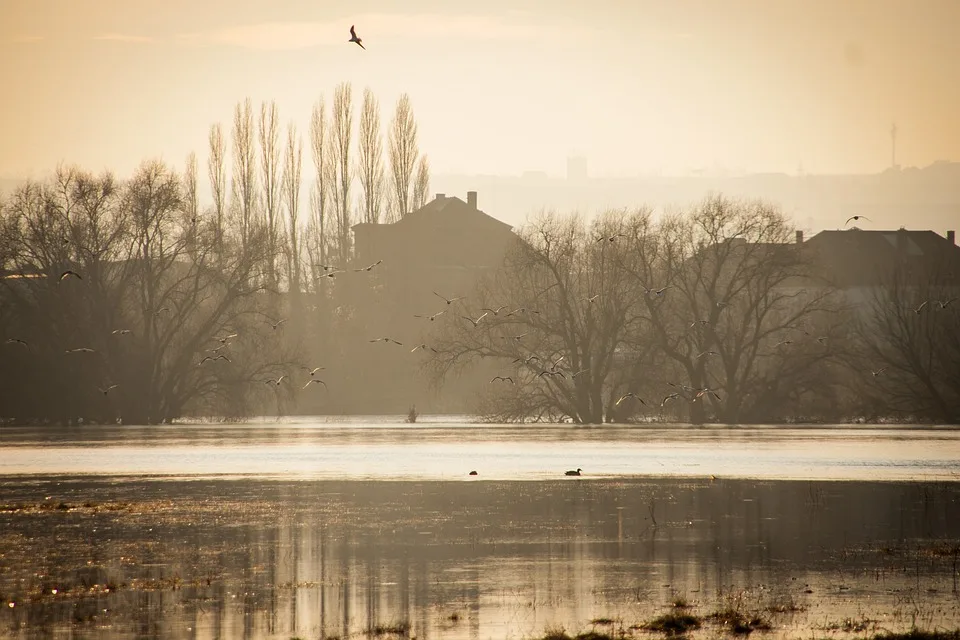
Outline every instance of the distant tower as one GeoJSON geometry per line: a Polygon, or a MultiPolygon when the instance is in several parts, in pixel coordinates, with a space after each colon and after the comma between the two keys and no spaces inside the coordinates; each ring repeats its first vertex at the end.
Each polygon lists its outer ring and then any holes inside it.
{"type": "Polygon", "coordinates": [[[897,126],[895,123],[893,123],[890,130],[891,142],[891,168],[897,169],[896,156],[896,148],[897,126]]]}
{"type": "Polygon", "coordinates": [[[587,169],[587,159],[582,156],[573,156],[567,158],[567,180],[571,182],[582,182],[586,181],[588,176],[587,169]]]}

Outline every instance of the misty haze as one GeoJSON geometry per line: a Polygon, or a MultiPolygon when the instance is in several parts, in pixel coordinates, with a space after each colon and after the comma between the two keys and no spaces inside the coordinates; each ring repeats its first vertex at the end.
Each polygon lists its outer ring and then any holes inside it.
{"type": "Polygon", "coordinates": [[[123,638],[632,640],[731,637],[960,640],[960,189],[960,3],[944,0],[909,3],[719,0],[490,3],[279,0],[275,3],[6,0],[0,4],[0,72],[5,88],[0,131],[0,638],[123,638]]]}

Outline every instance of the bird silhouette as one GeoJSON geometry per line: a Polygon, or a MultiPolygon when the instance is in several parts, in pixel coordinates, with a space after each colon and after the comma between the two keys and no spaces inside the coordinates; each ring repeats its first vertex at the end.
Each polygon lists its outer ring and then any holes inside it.
{"type": "Polygon", "coordinates": [[[855,221],[864,220],[872,222],[868,217],[861,215],[855,215],[848,218],[845,222],[845,226],[851,222],[851,221],[855,221]]]}
{"type": "Polygon", "coordinates": [[[709,350],[708,351],[704,351],[699,353],[696,357],[698,359],[708,355],[720,355],[720,353],[715,351],[709,350]]]}
{"type": "Polygon", "coordinates": [[[226,344],[228,340],[229,340],[238,336],[238,334],[234,333],[228,335],[223,337],[215,338],[217,340],[222,344],[226,344]]]}
{"type": "Polygon", "coordinates": [[[363,49],[365,50],[364,46],[361,39],[357,36],[354,25],[351,25],[350,29],[351,39],[347,42],[354,42],[363,49]]]}
{"type": "Polygon", "coordinates": [[[112,335],[123,335],[130,334],[132,330],[126,329],[116,329],[111,332],[112,335]]]}
{"type": "Polygon", "coordinates": [[[267,323],[271,325],[271,327],[275,330],[282,324],[288,320],[286,319],[281,319],[275,322],[271,322],[270,320],[267,320],[267,323]]]}
{"type": "Polygon", "coordinates": [[[109,391],[119,386],[117,385],[119,384],[113,384],[105,388],[102,388],[98,387],[99,391],[105,396],[107,395],[109,391]]]}
{"type": "Polygon", "coordinates": [[[24,346],[29,346],[27,342],[21,339],[17,338],[9,338],[5,340],[6,345],[7,344],[20,344],[24,346]]]}
{"type": "Polygon", "coordinates": [[[415,352],[422,349],[425,350],[429,350],[435,353],[439,352],[436,349],[425,344],[420,344],[411,349],[411,353],[415,352]]]}
{"type": "Polygon", "coordinates": [[[565,472],[565,476],[580,476],[581,474],[582,469],[580,468],[575,469],[577,470],[569,470],[565,472]]]}
{"type": "Polygon", "coordinates": [[[368,341],[372,343],[377,342],[390,342],[402,346],[403,343],[400,342],[388,337],[380,337],[382,338],[372,339],[368,341]]]}
{"type": "Polygon", "coordinates": [[[87,348],[83,348],[67,349],[65,353],[92,353],[96,351],[91,348],[87,348]]]}
{"type": "Polygon", "coordinates": [[[477,476],[478,474],[479,473],[475,470],[471,470],[468,475],[473,476],[477,476]]]}
{"type": "Polygon", "coordinates": [[[641,404],[646,405],[647,403],[641,398],[636,394],[632,392],[628,392],[620,397],[614,405],[618,406],[626,399],[632,397],[639,401],[641,404]]]}
{"type": "Polygon", "coordinates": [[[82,278],[77,272],[70,270],[66,270],[59,275],[58,281],[62,281],[67,278],[71,276],[75,277],[79,280],[82,280],[82,278]]]}
{"type": "Polygon", "coordinates": [[[874,377],[876,377],[883,373],[887,368],[888,367],[883,367],[877,370],[872,370],[871,372],[874,377]]]}
{"type": "Polygon", "coordinates": [[[507,305],[501,305],[495,309],[487,308],[481,308],[482,311],[485,311],[497,316],[500,311],[507,308],[507,305]]]}
{"type": "Polygon", "coordinates": [[[335,278],[338,274],[347,272],[344,270],[335,269],[328,272],[320,275],[319,277],[331,278],[331,279],[335,278]]]}
{"type": "Polygon", "coordinates": [[[282,381],[287,376],[283,375],[282,374],[279,378],[275,379],[269,379],[265,381],[265,384],[273,384],[279,387],[282,381]]]}
{"type": "Polygon", "coordinates": [[[465,296],[460,296],[449,299],[433,290],[434,295],[442,299],[449,305],[456,301],[460,300],[465,299],[465,296]]]}
{"type": "Polygon", "coordinates": [[[309,372],[310,376],[314,376],[316,373],[326,369],[323,367],[316,367],[312,369],[310,369],[307,367],[302,367],[309,372]]]}
{"type": "Polygon", "coordinates": [[[959,299],[957,298],[951,298],[944,301],[938,301],[937,304],[938,304],[940,309],[945,309],[953,302],[959,299]]]}
{"type": "Polygon", "coordinates": [[[925,308],[928,303],[928,301],[923,301],[917,308],[913,309],[914,312],[919,315],[924,308],[925,308]]]}
{"type": "Polygon", "coordinates": [[[672,399],[676,399],[680,397],[680,395],[678,392],[674,392],[664,397],[661,403],[661,407],[664,407],[667,402],[672,399]]]}
{"type": "Polygon", "coordinates": [[[474,327],[477,327],[479,323],[482,319],[488,315],[489,314],[485,312],[475,320],[471,318],[468,316],[460,316],[463,318],[468,320],[472,323],[474,327]]]}
{"type": "Polygon", "coordinates": [[[600,294],[596,294],[592,296],[587,298],[586,299],[587,302],[595,302],[600,296],[600,294]]]}
{"type": "Polygon", "coordinates": [[[312,378],[311,380],[307,381],[307,383],[303,386],[303,390],[310,386],[309,385],[314,383],[321,384],[323,385],[325,389],[328,389],[327,384],[322,380],[318,378],[312,378]]]}
{"type": "Polygon", "coordinates": [[[414,317],[419,318],[423,318],[428,319],[431,321],[435,321],[436,318],[446,313],[446,309],[429,316],[415,314],[414,317]]]}
{"type": "Polygon", "coordinates": [[[499,380],[513,384],[514,382],[513,378],[509,376],[501,376],[497,375],[499,376],[494,376],[490,381],[490,383],[492,383],[499,380]]]}
{"type": "Polygon", "coordinates": [[[359,268],[352,270],[355,272],[371,271],[372,269],[382,263],[382,258],[374,263],[366,267],[359,268]]]}

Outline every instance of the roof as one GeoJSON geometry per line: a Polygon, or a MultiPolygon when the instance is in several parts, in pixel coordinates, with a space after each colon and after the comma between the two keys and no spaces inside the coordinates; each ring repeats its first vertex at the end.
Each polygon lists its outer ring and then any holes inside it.
{"type": "Polygon", "coordinates": [[[805,242],[805,249],[811,252],[811,257],[840,286],[862,286],[882,284],[896,266],[904,264],[936,278],[938,274],[953,279],[960,275],[960,248],[946,238],[930,230],[916,231],[901,230],[870,231],[854,228],[846,230],[822,231],[805,242]]]}
{"type": "MultiPolygon", "coordinates": [[[[454,220],[467,223],[467,225],[499,226],[505,231],[512,231],[512,226],[497,219],[454,196],[446,196],[442,198],[435,198],[417,210],[412,211],[396,222],[390,225],[420,225],[437,226],[454,220]]],[[[357,223],[351,228],[374,226],[387,226],[371,223],[357,223]]]]}

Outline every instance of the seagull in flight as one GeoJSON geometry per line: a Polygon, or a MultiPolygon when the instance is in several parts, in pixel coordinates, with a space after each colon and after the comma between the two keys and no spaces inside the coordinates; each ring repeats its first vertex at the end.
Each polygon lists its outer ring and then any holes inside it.
{"type": "Polygon", "coordinates": [[[539,373],[536,377],[550,376],[554,376],[558,375],[565,379],[565,376],[563,372],[558,370],[544,370],[539,373]]]}
{"type": "Polygon", "coordinates": [[[59,276],[58,281],[62,281],[67,278],[71,276],[75,277],[80,280],[83,278],[76,272],[71,270],[66,270],[59,276]]]}
{"type": "Polygon", "coordinates": [[[531,313],[540,314],[540,311],[531,309],[528,310],[526,307],[521,307],[507,314],[507,317],[509,317],[519,313],[520,315],[529,311],[531,313]]]}
{"type": "Polygon", "coordinates": [[[486,312],[480,316],[475,320],[471,318],[468,316],[460,316],[463,318],[468,320],[472,323],[474,327],[477,327],[479,323],[482,319],[488,315],[486,312]]]}
{"type": "Polygon", "coordinates": [[[217,340],[222,344],[226,344],[229,339],[234,338],[238,336],[238,335],[239,334],[233,333],[226,336],[218,338],[214,338],[217,340]]]}
{"type": "Polygon", "coordinates": [[[74,349],[68,349],[67,348],[66,353],[93,353],[95,349],[89,348],[76,348],[74,349]]]}
{"type": "Polygon", "coordinates": [[[868,217],[861,215],[855,215],[848,218],[845,222],[845,226],[851,222],[852,221],[856,222],[862,219],[867,221],[872,222],[868,217]]]}
{"type": "Polygon", "coordinates": [[[490,383],[492,383],[499,380],[513,384],[514,382],[513,378],[509,376],[498,376],[500,375],[493,377],[490,381],[490,383]]]}
{"type": "Polygon", "coordinates": [[[411,349],[411,353],[416,352],[416,351],[421,349],[425,350],[429,350],[435,353],[439,352],[436,349],[425,344],[421,344],[411,349]]]}
{"type": "Polygon", "coordinates": [[[102,388],[98,387],[99,391],[105,396],[107,395],[109,391],[119,386],[117,385],[119,384],[113,384],[105,388],[102,388]]]}
{"type": "Polygon", "coordinates": [[[887,368],[888,367],[883,367],[879,369],[871,372],[874,377],[876,377],[883,373],[887,368]]]}
{"type": "Polygon", "coordinates": [[[446,310],[443,310],[439,312],[429,316],[420,315],[416,314],[413,316],[416,318],[425,318],[430,320],[431,321],[435,321],[436,318],[445,313],[446,313],[446,310]]]}
{"type": "Polygon", "coordinates": [[[27,342],[21,339],[17,338],[9,338],[5,340],[6,345],[7,344],[20,344],[24,346],[29,346],[27,342]]]}
{"type": "Polygon", "coordinates": [[[595,302],[600,296],[600,294],[596,294],[592,296],[587,298],[586,299],[587,302],[595,302]]]}
{"type": "Polygon", "coordinates": [[[201,365],[208,360],[216,361],[222,359],[228,362],[231,362],[230,358],[222,354],[215,356],[205,356],[198,364],[199,367],[201,365]]]}
{"type": "Polygon", "coordinates": [[[958,298],[951,298],[945,301],[937,301],[937,305],[938,304],[940,309],[946,309],[948,305],[949,306],[951,302],[958,300],[958,298]]]}
{"type": "Polygon", "coordinates": [[[371,271],[375,267],[382,263],[382,258],[376,262],[366,267],[354,269],[353,271],[356,272],[371,271]]]}
{"type": "Polygon", "coordinates": [[[494,316],[498,316],[498,313],[503,310],[507,308],[507,305],[501,305],[495,309],[487,308],[481,308],[482,311],[486,311],[493,314],[494,316]]]}
{"type": "Polygon", "coordinates": [[[919,315],[921,312],[926,306],[928,302],[929,301],[923,301],[917,308],[913,309],[915,313],[919,315]]]}
{"type": "Polygon", "coordinates": [[[402,346],[402,343],[391,338],[387,337],[380,337],[382,338],[372,339],[368,341],[372,343],[377,342],[391,342],[398,345],[402,346]]]}
{"type": "Polygon", "coordinates": [[[265,381],[265,384],[274,384],[278,387],[286,376],[285,375],[281,375],[278,379],[269,379],[265,381]]]}
{"type": "Polygon", "coordinates": [[[324,367],[316,367],[312,369],[310,369],[307,367],[302,367],[309,372],[310,376],[314,376],[318,371],[326,370],[325,369],[324,367]]]}
{"type": "Polygon", "coordinates": [[[351,25],[350,29],[351,39],[347,42],[354,42],[363,49],[365,50],[364,46],[361,39],[357,36],[354,25],[351,25]]]}
{"type": "Polygon", "coordinates": [[[286,319],[281,319],[275,322],[271,322],[267,319],[267,323],[271,325],[274,330],[275,330],[282,324],[288,320],[286,319]]]}
{"type": "Polygon", "coordinates": [[[698,359],[708,355],[718,355],[716,356],[722,355],[718,352],[710,350],[704,351],[699,353],[696,357],[698,359]]]}
{"type": "Polygon", "coordinates": [[[130,334],[132,330],[126,329],[116,329],[111,332],[112,335],[123,335],[130,334]]]}
{"type": "Polygon", "coordinates": [[[646,405],[647,403],[641,398],[636,394],[632,392],[628,392],[619,398],[615,404],[618,406],[627,398],[632,397],[638,400],[641,404],[646,405]]]}
{"type": "Polygon", "coordinates": [[[602,235],[596,239],[596,244],[604,241],[614,242],[618,237],[630,237],[623,233],[617,233],[610,236],[604,236],[602,235]]]}
{"type": "Polygon", "coordinates": [[[680,397],[680,395],[678,392],[674,392],[664,397],[661,403],[661,408],[664,407],[667,402],[672,399],[676,399],[680,397]]]}
{"type": "Polygon", "coordinates": [[[307,381],[307,383],[303,386],[303,390],[310,386],[309,385],[314,383],[321,384],[323,385],[325,389],[328,389],[326,383],[322,380],[318,378],[312,378],[311,380],[307,381]]]}
{"type": "Polygon", "coordinates": [[[461,300],[465,298],[464,296],[460,296],[449,299],[442,295],[434,291],[434,294],[442,299],[449,305],[456,301],[461,300]]]}
{"type": "Polygon", "coordinates": [[[333,270],[322,274],[318,277],[332,278],[331,279],[335,278],[337,274],[345,273],[345,270],[339,270],[335,269],[333,270]]]}

